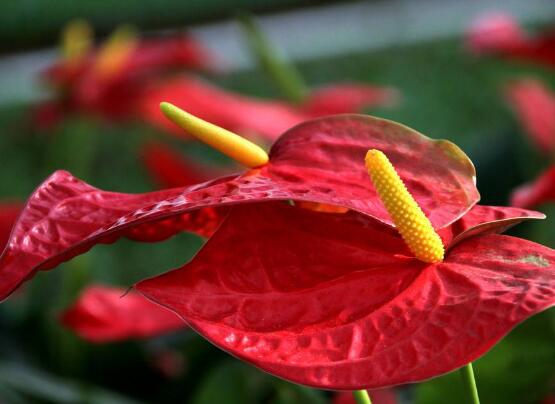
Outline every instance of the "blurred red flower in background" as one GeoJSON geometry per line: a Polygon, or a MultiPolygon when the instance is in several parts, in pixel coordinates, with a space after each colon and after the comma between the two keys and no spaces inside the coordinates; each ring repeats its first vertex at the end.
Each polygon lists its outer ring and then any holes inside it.
{"type": "MultiPolygon", "coordinates": [[[[551,157],[555,156],[555,95],[539,81],[534,79],[525,79],[516,81],[507,86],[507,98],[521,122],[525,132],[531,139],[539,151],[545,155],[551,157]]],[[[555,202],[555,167],[552,166],[534,180],[517,188],[511,195],[511,205],[523,208],[532,208],[547,202],[555,202]]]]}
{"type": "Polygon", "coordinates": [[[531,139],[540,152],[550,155],[555,153],[555,95],[546,86],[536,79],[527,78],[515,81],[509,84],[506,89],[506,98],[510,105],[514,110],[525,132],[531,139]]]}
{"type": "Polygon", "coordinates": [[[510,15],[502,13],[495,13],[485,15],[477,19],[470,27],[467,32],[466,43],[467,47],[473,52],[477,54],[491,54],[498,55],[507,59],[512,60],[528,62],[546,66],[551,68],[555,68],[555,31],[551,30],[537,34],[533,36],[525,33],[514,18],[510,15]]]}
{"type": "Polygon", "coordinates": [[[551,167],[532,181],[521,186],[514,190],[511,196],[511,205],[523,208],[533,208],[547,202],[555,202],[555,166],[551,166],[551,167]]]}
{"type": "Polygon", "coordinates": [[[46,70],[42,75],[43,81],[57,93],[55,100],[42,103],[34,108],[34,121],[38,127],[46,129],[57,123],[65,114],[79,112],[109,120],[116,120],[136,118],[136,101],[140,98],[144,85],[150,80],[161,77],[169,73],[186,70],[215,71],[216,62],[207,50],[191,36],[182,34],[161,38],[143,39],[139,40],[132,33],[116,34],[103,47],[90,51],[74,60],[61,60],[46,70]]]}
{"type": "Polygon", "coordinates": [[[97,285],[87,287],[74,304],[62,313],[60,319],[63,325],[75,332],[85,340],[96,343],[103,343],[155,336],[185,328],[185,324],[178,316],[164,308],[148,300],[135,292],[120,288],[97,285]]]}

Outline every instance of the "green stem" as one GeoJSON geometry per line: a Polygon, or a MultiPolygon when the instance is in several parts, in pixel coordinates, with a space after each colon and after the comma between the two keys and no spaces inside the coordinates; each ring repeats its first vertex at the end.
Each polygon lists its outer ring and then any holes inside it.
{"type": "Polygon", "coordinates": [[[259,65],[270,77],[276,86],[289,101],[296,104],[303,102],[308,92],[308,88],[305,83],[301,75],[294,66],[281,57],[277,51],[266,37],[254,19],[250,15],[242,13],[238,16],[238,20],[245,33],[251,52],[256,58],[259,65]]]}
{"type": "Polygon", "coordinates": [[[460,372],[469,395],[471,398],[473,404],[480,404],[478,392],[473,369],[471,362],[464,367],[459,370],[460,372]]]}
{"type": "Polygon", "coordinates": [[[354,397],[357,404],[372,404],[372,402],[368,393],[367,390],[356,390],[352,392],[354,397]]]}

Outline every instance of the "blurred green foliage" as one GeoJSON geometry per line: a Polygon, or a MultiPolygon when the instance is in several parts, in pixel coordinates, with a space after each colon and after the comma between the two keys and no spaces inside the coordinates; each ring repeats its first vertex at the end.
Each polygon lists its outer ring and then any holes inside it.
{"type": "MultiPolygon", "coordinates": [[[[115,245],[98,246],[84,256],[62,265],[59,269],[41,274],[0,307],[0,396],[12,402],[101,402],[120,403],[138,400],[143,402],[240,403],[321,403],[329,401],[330,393],[307,389],[284,382],[229,357],[192,332],[184,331],[162,338],[96,346],[85,343],[57,325],[56,316],[74,297],[80,287],[92,281],[127,286],[138,280],[179,266],[191,258],[202,242],[192,235],[181,234],[163,243],[144,244],[121,240],[115,245]],[[184,357],[183,373],[167,377],[153,365],[156,356],[168,352],[184,357]],[[71,398],[65,401],[60,394],[71,398]]],[[[330,82],[351,80],[398,87],[403,100],[397,108],[369,111],[376,115],[404,123],[432,137],[452,139],[469,154],[477,166],[479,187],[485,204],[504,204],[513,187],[531,179],[546,164],[532,148],[502,98],[502,86],[507,80],[530,74],[541,77],[554,87],[555,75],[545,70],[488,59],[476,60],[463,53],[458,40],[449,40],[408,47],[397,47],[377,52],[311,61],[299,66],[309,85],[316,86],[330,82]]],[[[30,127],[26,105],[4,107],[0,112],[1,133],[0,138],[0,199],[25,198],[53,169],[66,168],[100,188],[125,192],[144,192],[154,188],[141,165],[138,155],[141,143],[154,137],[167,141],[186,154],[221,164],[225,159],[200,144],[180,144],[136,123],[108,125],[77,117],[70,118],[54,133],[38,133],[30,127]]],[[[479,389],[485,403],[535,403],[546,394],[555,374],[555,312],[551,310],[521,325],[490,352],[477,362],[475,368],[479,389]]],[[[418,403],[465,403],[465,397],[459,375],[455,373],[418,385],[414,393],[418,403]]],[[[221,86],[256,96],[275,97],[273,85],[260,71],[248,71],[216,79],[221,86]]],[[[555,247],[555,218],[522,225],[513,233],[555,247]]],[[[66,1],[53,6],[57,11],[66,1]]],[[[555,217],[555,208],[546,208],[555,217]]],[[[113,6],[123,8],[125,1],[113,6]]]]}

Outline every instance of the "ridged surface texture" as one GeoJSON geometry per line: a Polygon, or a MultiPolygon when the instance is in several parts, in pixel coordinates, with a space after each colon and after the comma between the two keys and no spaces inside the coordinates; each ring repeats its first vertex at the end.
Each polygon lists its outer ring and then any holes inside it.
{"type": "Polygon", "coordinates": [[[40,269],[50,269],[99,243],[110,243],[123,236],[142,241],[160,241],[180,231],[192,231],[207,236],[215,230],[225,215],[226,207],[237,204],[252,203],[274,200],[296,200],[354,210],[391,225],[389,215],[376,195],[364,165],[364,156],[368,148],[377,147],[387,152],[410,191],[436,228],[442,228],[457,220],[475,204],[479,196],[474,184],[474,169],[469,159],[455,146],[449,142],[432,140],[401,125],[361,115],[340,115],[308,122],[294,128],[283,135],[270,151],[270,162],[264,167],[197,185],[143,194],[125,194],[99,190],[62,171],[54,173],[31,196],[12,232],[10,240],[0,260],[0,299],[6,297],[22,282],[40,269]]]}
{"type": "Polygon", "coordinates": [[[441,264],[426,264],[411,257],[402,240],[393,229],[368,218],[353,213],[337,214],[306,211],[280,203],[234,206],[225,222],[191,262],[179,269],[139,283],[136,288],[147,297],[175,311],[193,328],[222,349],[275,375],[297,383],[321,388],[338,389],[376,388],[424,380],[456,369],[480,357],[517,324],[532,315],[555,304],[555,250],[524,240],[500,235],[476,236],[463,241],[451,249],[441,264]]]}

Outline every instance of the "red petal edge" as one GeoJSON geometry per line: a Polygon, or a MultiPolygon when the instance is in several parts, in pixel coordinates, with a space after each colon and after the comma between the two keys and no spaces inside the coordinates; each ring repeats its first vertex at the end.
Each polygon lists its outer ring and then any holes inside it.
{"type": "Polygon", "coordinates": [[[546,216],[542,213],[524,209],[510,207],[475,205],[471,210],[460,219],[449,226],[439,230],[438,232],[444,243],[449,249],[458,243],[470,237],[488,234],[499,234],[520,223],[525,220],[534,219],[545,219],[546,216]]]}
{"type": "Polygon", "coordinates": [[[451,250],[445,262],[435,265],[428,265],[406,256],[402,242],[392,229],[355,214],[338,215],[298,210],[293,207],[275,203],[235,207],[220,228],[193,260],[182,268],[136,284],[137,290],[154,301],[174,310],[194,329],[220,348],[272,374],[297,383],[327,389],[345,389],[378,388],[424,380],[453,370],[481,356],[517,324],[532,315],[555,304],[555,251],[528,241],[505,236],[491,235],[470,238],[451,250]]]}
{"type": "Polygon", "coordinates": [[[95,343],[103,343],[119,341],[130,339],[151,337],[165,334],[186,327],[182,320],[172,312],[146,299],[142,296],[132,291],[127,293],[126,289],[96,285],[87,288],[72,306],[62,313],[60,319],[61,323],[87,341],[95,343]]]}

